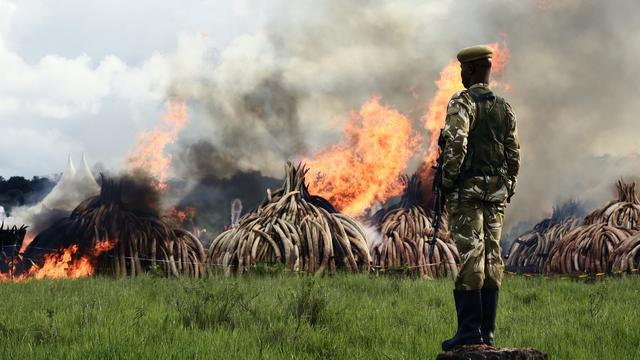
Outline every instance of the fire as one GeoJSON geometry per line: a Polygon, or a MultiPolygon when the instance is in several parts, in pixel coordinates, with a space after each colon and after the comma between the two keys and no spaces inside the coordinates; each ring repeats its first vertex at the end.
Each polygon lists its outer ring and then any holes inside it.
{"type": "Polygon", "coordinates": [[[50,278],[76,278],[86,276],[93,274],[93,268],[89,263],[87,257],[82,257],[77,260],[73,260],[73,258],[78,249],[78,245],[73,245],[56,253],[46,254],[44,264],[41,268],[34,267],[32,277],[38,279],[47,277],[50,278]]]}
{"type": "MultiPolygon", "coordinates": [[[[437,89],[436,93],[429,103],[427,112],[422,119],[425,129],[429,132],[430,136],[429,146],[424,163],[423,169],[430,169],[435,164],[439,154],[438,141],[440,130],[444,127],[444,123],[446,115],[447,104],[453,94],[464,89],[461,78],[460,71],[460,63],[455,59],[443,69],[440,74],[440,79],[436,81],[437,89]]],[[[493,49],[492,75],[498,75],[504,71],[506,64],[510,57],[510,53],[506,41],[501,44],[496,42],[488,45],[493,49]]],[[[510,85],[508,84],[492,81],[491,86],[500,86],[509,90],[510,85]]]]}
{"type": "Polygon", "coordinates": [[[195,223],[196,209],[197,208],[189,206],[184,210],[180,210],[174,207],[169,209],[166,214],[169,217],[176,220],[181,224],[183,224],[186,222],[191,224],[195,223]]]}
{"type": "Polygon", "coordinates": [[[182,101],[174,100],[167,103],[167,113],[164,118],[164,125],[158,125],[148,132],[144,132],[139,135],[139,140],[138,147],[129,159],[129,166],[131,170],[141,169],[148,173],[155,178],[157,182],[154,186],[161,190],[166,188],[166,181],[172,158],[171,155],[165,155],[164,150],[167,145],[174,142],[179,132],[185,125],[187,121],[187,110],[186,103],[182,101]]]}
{"type": "Polygon", "coordinates": [[[113,249],[115,247],[116,243],[115,241],[107,241],[109,240],[105,241],[96,242],[93,249],[92,256],[97,258],[98,257],[102,254],[113,249]]]}
{"type": "Polygon", "coordinates": [[[171,208],[168,213],[168,216],[176,220],[180,223],[185,223],[183,222],[187,219],[187,215],[185,211],[179,210],[175,208],[171,208]]]}
{"type": "Polygon", "coordinates": [[[67,248],[60,249],[59,251],[50,253],[44,255],[44,264],[40,267],[34,264],[32,266],[27,273],[12,278],[7,274],[1,274],[0,280],[5,281],[20,281],[32,278],[38,279],[47,278],[55,279],[66,278],[74,279],[93,275],[96,271],[95,267],[97,259],[100,255],[113,249],[116,245],[116,241],[102,241],[96,243],[89,254],[78,257],[77,254],[79,247],[76,243],[67,248]]]}
{"type": "Polygon", "coordinates": [[[400,194],[404,189],[399,177],[405,170],[408,161],[419,148],[420,138],[412,129],[410,119],[393,108],[380,104],[380,97],[373,97],[364,104],[358,113],[353,113],[345,126],[345,137],[342,142],[305,160],[310,169],[308,178],[310,182],[309,187],[311,193],[322,196],[327,199],[342,212],[355,216],[360,215],[376,201],[384,201],[392,196],[400,194]]]}
{"type": "Polygon", "coordinates": [[[95,262],[102,253],[109,251],[115,247],[115,241],[104,241],[97,242],[92,250],[91,254],[76,258],[76,254],[78,250],[78,245],[76,244],[54,253],[46,254],[44,263],[42,267],[33,266],[26,277],[32,277],[36,279],[49,278],[57,279],[62,278],[77,278],[90,276],[95,273],[95,262]]]}

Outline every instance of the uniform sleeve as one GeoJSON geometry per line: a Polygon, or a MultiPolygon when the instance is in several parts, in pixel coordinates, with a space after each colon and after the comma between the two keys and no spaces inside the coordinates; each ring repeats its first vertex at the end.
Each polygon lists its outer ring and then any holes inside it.
{"type": "Polygon", "coordinates": [[[467,141],[470,125],[470,114],[475,114],[475,106],[466,94],[456,94],[451,100],[448,105],[443,134],[446,143],[443,152],[443,180],[442,185],[444,189],[452,189],[454,186],[459,175],[461,167],[467,151],[467,141]]]}
{"type": "Polygon", "coordinates": [[[507,174],[512,183],[512,191],[515,187],[520,166],[520,146],[515,113],[514,113],[510,104],[506,102],[506,107],[509,127],[504,140],[504,149],[507,166],[507,174]]]}

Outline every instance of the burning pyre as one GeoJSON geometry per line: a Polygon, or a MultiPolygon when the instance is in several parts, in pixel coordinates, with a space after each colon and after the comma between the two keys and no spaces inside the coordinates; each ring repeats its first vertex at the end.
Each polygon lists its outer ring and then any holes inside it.
{"type": "Polygon", "coordinates": [[[380,242],[371,245],[371,254],[374,265],[382,269],[404,269],[422,276],[431,278],[453,276],[457,276],[460,257],[456,247],[448,234],[446,221],[444,217],[434,251],[433,258],[433,264],[430,260],[427,241],[430,241],[434,233],[430,212],[424,210],[422,204],[419,175],[415,174],[409,179],[405,176],[406,189],[399,204],[378,211],[373,218],[382,237],[380,242]]]}
{"type": "Polygon", "coordinates": [[[222,267],[227,274],[248,272],[258,264],[282,264],[287,271],[321,274],[342,269],[350,271],[368,271],[370,267],[370,259],[364,232],[361,226],[353,218],[337,212],[333,205],[323,198],[309,194],[305,178],[308,169],[302,165],[297,166],[287,163],[285,170],[286,174],[283,187],[273,192],[267,190],[267,197],[258,209],[243,216],[239,221],[238,225],[224,232],[215,239],[209,249],[208,258],[209,266],[222,267]]]}
{"type": "Polygon", "coordinates": [[[410,158],[417,152],[420,138],[412,128],[410,119],[391,106],[380,104],[380,97],[373,97],[364,104],[359,112],[354,112],[344,128],[345,136],[341,142],[304,160],[309,167],[309,189],[315,194],[328,200],[341,212],[351,216],[361,216],[372,203],[377,201],[382,202],[393,196],[400,195],[403,189],[398,179],[405,169],[410,158]]]}
{"type": "Polygon", "coordinates": [[[103,178],[101,194],[87,199],[77,206],[68,217],[61,219],[39,234],[27,248],[24,253],[22,262],[16,267],[16,274],[19,278],[42,277],[63,278],[73,278],[92,275],[97,272],[111,274],[118,276],[135,276],[151,269],[173,276],[185,275],[197,277],[204,275],[205,252],[199,240],[187,231],[180,228],[158,214],[157,205],[157,192],[145,182],[129,177],[124,177],[118,180],[110,180],[103,178]]]}

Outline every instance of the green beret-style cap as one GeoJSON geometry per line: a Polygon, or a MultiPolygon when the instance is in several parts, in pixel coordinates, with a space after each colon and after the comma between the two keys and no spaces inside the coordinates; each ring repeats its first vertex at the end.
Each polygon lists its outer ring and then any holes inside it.
{"type": "Polygon", "coordinates": [[[468,47],[459,51],[457,55],[457,59],[462,63],[473,61],[485,58],[492,58],[493,51],[491,47],[484,45],[477,45],[475,46],[468,47]]]}

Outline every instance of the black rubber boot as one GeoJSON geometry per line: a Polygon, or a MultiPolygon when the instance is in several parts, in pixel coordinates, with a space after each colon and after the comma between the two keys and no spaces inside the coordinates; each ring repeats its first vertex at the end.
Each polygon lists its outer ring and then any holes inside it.
{"type": "Polygon", "coordinates": [[[493,346],[494,342],[494,333],[497,307],[499,296],[499,288],[484,288],[481,290],[482,304],[482,312],[483,314],[482,319],[481,332],[484,344],[493,346]]]}
{"type": "Polygon", "coordinates": [[[482,305],[481,290],[456,290],[454,292],[454,296],[458,321],[458,328],[456,333],[453,338],[447,340],[442,343],[442,347],[443,351],[449,351],[456,346],[463,345],[483,344],[481,333],[482,313],[482,305]]]}

